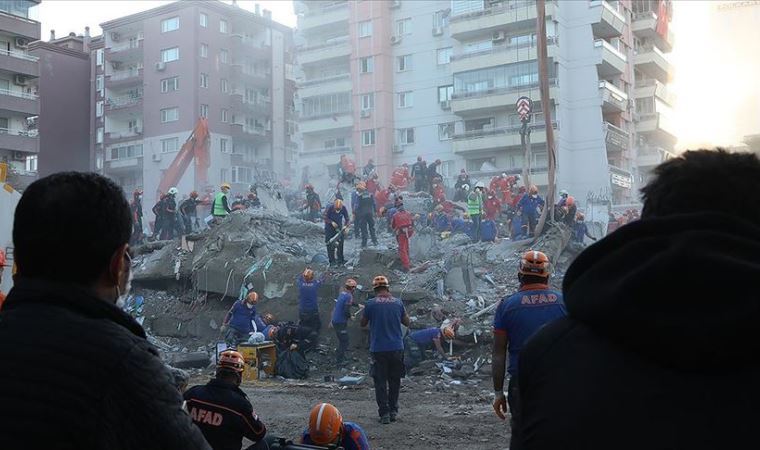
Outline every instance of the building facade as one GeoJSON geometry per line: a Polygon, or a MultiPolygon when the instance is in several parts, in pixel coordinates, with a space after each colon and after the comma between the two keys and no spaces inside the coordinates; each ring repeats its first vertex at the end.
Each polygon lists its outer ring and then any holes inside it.
{"type": "Polygon", "coordinates": [[[311,174],[332,172],[341,153],[352,155],[360,166],[372,157],[383,175],[404,162],[412,163],[419,154],[429,162],[439,159],[450,186],[460,169],[466,169],[473,177],[486,179],[503,172],[518,174],[529,162],[532,184],[546,186],[548,163],[543,110],[550,107],[557,155],[557,181],[559,188],[568,189],[580,198],[603,198],[620,205],[637,201],[637,188],[654,166],[672,155],[675,138],[669,119],[673,99],[666,88],[673,71],[666,54],[672,48],[673,38],[668,26],[672,12],[668,0],[546,1],[546,18],[550,99],[540,102],[537,51],[535,0],[480,0],[420,1],[389,0],[380,2],[332,1],[294,1],[298,16],[297,45],[300,166],[311,174]],[[535,100],[530,120],[531,160],[525,161],[515,103],[523,95],[535,100]]]}
{"type": "Polygon", "coordinates": [[[37,79],[40,73],[38,58],[29,53],[29,43],[40,39],[40,23],[33,19],[39,0],[20,0],[18,1],[0,1],[0,161],[8,164],[11,174],[8,179],[17,188],[21,188],[36,178],[39,147],[39,137],[35,120],[39,114],[40,103],[37,91],[37,79]]]}
{"type": "Polygon", "coordinates": [[[137,188],[144,188],[146,205],[152,205],[158,195],[156,189],[201,116],[207,118],[211,138],[208,186],[200,186],[192,170],[187,170],[177,185],[181,193],[216,189],[221,182],[231,182],[234,192],[247,191],[250,184],[259,181],[282,179],[292,171],[292,148],[287,129],[291,114],[294,83],[288,76],[291,66],[292,30],[274,21],[268,11],[251,12],[220,2],[182,1],[103,23],[103,37],[92,41],[92,148],[94,168],[117,180],[128,193],[137,188]]]}

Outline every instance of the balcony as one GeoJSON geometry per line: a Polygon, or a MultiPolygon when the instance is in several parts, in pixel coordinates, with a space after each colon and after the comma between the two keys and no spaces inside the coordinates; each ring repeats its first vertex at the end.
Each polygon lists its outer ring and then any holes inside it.
{"type": "Polygon", "coordinates": [[[137,96],[133,96],[125,95],[127,96],[111,97],[106,99],[105,103],[106,111],[112,112],[126,110],[142,106],[142,95],[137,96]]]}
{"type": "Polygon", "coordinates": [[[299,153],[300,158],[320,157],[328,155],[354,154],[351,147],[344,146],[340,147],[331,147],[317,148],[305,149],[299,153]]]}
{"type": "Polygon", "coordinates": [[[27,130],[0,128],[0,150],[21,151],[19,152],[35,153],[39,153],[39,140],[37,130],[27,130]]]}
{"type": "Polygon", "coordinates": [[[250,126],[244,123],[232,123],[231,128],[233,136],[237,139],[249,140],[257,142],[264,142],[269,140],[270,132],[265,126],[250,126]]]}
{"type": "Polygon", "coordinates": [[[646,135],[649,139],[661,144],[664,147],[672,147],[678,140],[671,123],[667,116],[658,112],[647,114],[641,114],[636,124],[636,132],[646,135]]]}
{"type": "Polygon", "coordinates": [[[233,51],[243,51],[249,56],[264,58],[270,55],[271,50],[271,46],[267,45],[265,41],[255,39],[240,33],[233,33],[230,35],[231,47],[233,51]]]}
{"type": "Polygon", "coordinates": [[[306,98],[318,95],[341,92],[350,92],[352,89],[351,77],[349,73],[344,73],[346,74],[335,75],[318,79],[313,79],[298,83],[298,95],[302,98],[306,98]]]}
{"type": "Polygon", "coordinates": [[[128,70],[120,71],[116,71],[105,77],[105,83],[107,88],[118,88],[132,86],[140,84],[141,86],[143,79],[143,68],[128,70]]]}
{"type": "Polygon", "coordinates": [[[256,116],[267,116],[271,115],[271,101],[266,100],[261,95],[257,101],[246,100],[245,92],[238,91],[232,92],[232,107],[235,112],[243,112],[250,113],[256,116]]]}
{"type": "Polygon", "coordinates": [[[674,40],[673,34],[670,30],[670,25],[667,26],[667,32],[663,34],[658,33],[657,28],[658,16],[654,11],[648,11],[650,12],[635,13],[633,17],[632,26],[632,31],[636,37],[646,39],[653,41],[655,45],[666,52],[672,51],[674,40]]]}
{"type": "Polygon", "coordinates": [[[40,40],[41,34],[41,26],[40,22],[20,16],[8,13],[4,11],[0,11],[0,29],[7,33],[25,38],[31,41],[40,40]]]}
{"type": "Polygon", "coordinates": [[[115,43],[110,47],[106,48],[107,59],[111,61],[118,61],[122,62],[142,60],[143,39],[141,38],[136,40],[130,40],[126,42],[121,42],[115,43]]]}
{"type": "Polygon", "coordinates": [[[107,171],[112,172],[127,172],[136,171],[139,169],[140,174],[142,172],[143,162],[143,156],[137,156],[139,157],[128,158],[124,158],[106,161],[105,167],[107,171]]]}
{"type": "Polygon", "coordinates": [[[653,79],[648,79],[644,80],[637,80],[636,82],[634,94],[636,99],[656,97],[670,106],[674,106],[676,98],[674,93],[670,92],[665,84],[653,79]]]}
{"type": "Polygon", "coordinates": [[[627,152],[630,147],[630,134],[626,131],[608,122],[604,122],[603,129],[605,136],[606,147],[608,152],[627,152]]]}
{"type": "Polygon", "coordinates": [[[630,171],[612,165],[608,165],[610,176],[610,181],[614,188],[615,187],[626,189],[631,189],[633,185],[633,177],[630,171]]]}
{"type": "Polygon", "coordinates": [[[299,131],[303,134],[346,128],[351,128],[353,125],[352,111],[347,111],[311,116],[302,116],[299,120],[299,131]]]}
{"type": "Polygon", "coordinates": [[[602,108],[605,113],[618,113],[626,111],[628,102],[628,95],[624,92],[612,84],[606,81],[599,81],[599,90],[602,101],[602,108]]]}
{"type": "MultiPolygon", "coordinates": [[[[452,148],[454,153],[460,153],[487,152],[504,149],[510,147],[517,147],[521,146],[520,126],[485,128],[478,130],[467,131],[454,136],[452,142],[452,148]]],[[[546,137],[545,126],[542,124],[536,124],[531,126],[531,132],[530,136],[531,144],[535,144],[546,143],[546,137]]],[[[558,127],[557,122],[554,122],[555,131],[558,127]]]]}
{"type": "Polygon", "coordinates": [[[105,132],[105,143],[108,144],[123,142],[132,140],[141,139],[143,133],[141,127],[138,127],[130,129],[118,131],[105,132]]]}
{"type": "Polygon", "coordinates": [[[598,39],[594,41],[594,47],[597,48],[597,67],[600,77],[605,78],[620,75],[626,70],[627,58],[624,54],[614,47],[608,42],[602,39],[598,39]]]}
{"type": "Polygon", "coordinates": [[[637,160],[637,164],[640,170],[645,171],[650,171],[655,167],[671,158],[675,157],[674,153],[661,147],[643,147],[638,150],[637,160]]]}
{"type": "Polygon", "coordinates": [[[299,64],[306,65],[321,62],[327,60],[350,56],[351,50],[348,40],[348,36],[337,38],[331,41],[309,46],[305,46],[297,48],[297,54],[296,58],[299,64]]]}
{"type": "MultiPolygon", "coordinates": [[[[451,72],[457,73],[529,60],[537,59],[537,47],[535,42],[509,45],[503,45],[495,46],[490,49],[483,51],[454,55],[451,60],[451,72]]],[[[554,58],[557,53],[558,38],[550,35],[547,39],[547,53],[550,58],[554,58]]]]}
{"type": "MultiPolygon", "coordinates": [[[[452,113],[459,115],[475,115],[479,114],[505,110],[514,111],[516,101],[521,96],[527,96],[532,99],[540,99],[540,94],[538,84],[515,86],[504,88],[497,88],[473,92],[456,93],[452,96],[451,105],[452,113]]],[[[550,98],[557,98],[558,94],[557,79],[549,79],[550,91],[550,98]]]]}
{"type": "Polygon", "coordinates": [[[5,72],[9,72],[15,74],[20,74],[31,77],[39,77],[39,58],[25,53],[0,49],[0,68],[5,72]]]}
{"type": "Polygon", "coordinates": [[[594,18],[592,22],[592,28],[594,37],[607,39],[621,36],[623,32],[626,22],[626,18],[605,0],[593,0],[589,2],[589,9],[594,14],[594,18]]]}
{"type": "Polygon", "coordinates": [[[20,113],[26,115],[31,116],[39,114],[39,100],[38,95],[5,89],[0,89],[0,112],[4,112],[12,114],[16,114],[20,113]]]}
{"type": "Polygon", "coordinates": [[[231,66],[231,78],[235,81],[244,81],[249,84],[261,87],[269,87],[271,80],[271,71],[256,71],[240,64],[234,63],[231,66]]]}
{"type": "Polygon", "coordinates": [[[311,8],[304,15],[299,15],[298,20],[297,29],[302,31],[320,28],[329,28],[344,22],[347,24],[349,17],[349,11],[348,2],[344,1],[339,1],[332,4],[311,8]]]}
{"type": "MultiPolygon", "coordinates": [[[[480,35],[480,36],[509,27],[516,27],[535,22],[537,14],[535,1],[526,0],[518,1],[504,1],[496,3],[491,3],[485,8],[472,12],[451,17],[450,22],[450,29],[452,38],[462,41],[480,35]]],[[[545,11],[547,18],[555,16],[556,1],[548,0],[546,4],[545,11]]]]}
{"type": "Polygon", "coordinates": [[[668,83],[673,72],[672,66],[663,52],[655,46],[645,46],[636,50],[635,59],[635,68],[645,74],[650,78],[656,79],[663,83],[668,83]]]}

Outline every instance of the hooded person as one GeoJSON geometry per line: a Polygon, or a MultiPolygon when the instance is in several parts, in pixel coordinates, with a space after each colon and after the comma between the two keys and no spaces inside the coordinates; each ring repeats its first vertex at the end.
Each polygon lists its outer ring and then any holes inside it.
{"type": "Polygon", "coordinates": [[[756,294],[760,277],[760,162],[755,155],[702,150],[685,153],[658,166],[653,180],[643,189],[644,204],[641,219],[624,226],[581,253],[566,272],[563,289],[568,316],[544,327],[524,347],[520,357],[519,388],[522,405],[522,448],[527,449],[677,449],[706,450],[753,447],[757,437],[757,405],[760,400],[760,342],[756,335],[760,320],[760,300],[756,294]],[[705,179],[719,179],[722,183],[704,183],[705,179]]]}

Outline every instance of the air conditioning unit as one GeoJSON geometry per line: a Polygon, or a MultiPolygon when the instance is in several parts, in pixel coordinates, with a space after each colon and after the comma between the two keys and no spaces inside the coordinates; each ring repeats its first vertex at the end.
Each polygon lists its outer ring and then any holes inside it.
{"type": "Polygon", "coordinates": [[[443,28],[441,27],[434,27],[432,30],[432,35],[435,36],[441,36],[443,33],[443,28]]]}
{"type": "Polygon", "coordinates": [[[111,40],[115,42],[117,42],[120,40],[120,36],[119,33],[115,32],[112,32],[111,35],[111,40]]]}
{"type": "Polygon", "coordinates": [[[156,64],[155,62],[155,67],[156,71],[164,71],[166,67],[166,63],[164,62],[157,62],[156,64]]]}
{"type": "Polygon", "coordinates": [[[20,86],[26,86],[28,82],[28,78],[26,76],[19,74],[15,74],[13,79],[13,83],[20,86]]]}
{"type": "Polygon", "coordinates": [[[391,36],[390,43],[393,45],[397,44],[401,42],[402,38],[401,36],[391,36]]]}
{"type": "Polygon", "coordinates": [[[369,118],[371,115],[371,110],[367,109],[362,109],[360,115],[361,118],[369,118]]]}
{"type": "Polygon", "coordinates": [[[401,1],[399,0],[392,0],[390,6],[390,8],[400,8],[401,4],[401,1]]]}
{"type": "Polygon", "coordinates": [[[155,153],[154,155],[153,153],[152,160],[155,162],[160,162],[162,158],[162,155],[159,153],[155,153]]]}
{"type": "Polygon", "coordinates": [[[29,39],[28,39],[21,37],[16,37],[14,41],[15,46],[19,48],[26,48],[29,44],[29,39]]]}
{"type": "Polygon", "coordinates": [[[447,101],[441,101],[440,104],[441,109],[446,110],[450,110],[451,108],[450,100],[445,100],[447,101]]]}
{"type": "Polygon", "coordinates": [[[495,42],[500,42],[506,40],[506,33],[503,31],[497,31],[493,33],[492,37],[492,41],[495,42]]]}
{"type": "Polygon", "coordinates": [[[23,161],[26,159],[26,155],[25,152],[19,151],[13,151],[12,155],[12,159],[16,161],[23,161]]]}

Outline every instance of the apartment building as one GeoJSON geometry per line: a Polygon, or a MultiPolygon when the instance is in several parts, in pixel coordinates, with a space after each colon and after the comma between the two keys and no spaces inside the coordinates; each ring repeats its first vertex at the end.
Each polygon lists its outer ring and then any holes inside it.
{"type": "Polygon", "coordinates": [[[7,163],[12,171],[11,179],[16,188],[21,188],[36,178],[39,141],[36,125],[36,118],[39,113],[40,104],[37,92],[37,79],[40,72],[38,58],[29,54],[28,47],[31,42],[40,39],[40,23],[33,19],[39,0],[19,0],[17,1],[0,1],[0,161],[7,163]]]}
{"type": "Polygon", "coordinates": [[[200,117],[207,117],[211,136],[208,186],[199,186],[192,169],[188,169],[177,186],[181,193],[215,188],[222,182],[232,183],[234,192],[247,191],[250,184],[256,181],[282,179],[292,172],[292,147],[287,128],[292,110],[294,83],[290,76],[292,37],[291,29],[272,20],[269,10],[250,12],[221,2],[181,1],[103,23],[103,38],[92,42],[93,116],[93,149],[95,168],[115,179],[129,192],[138,187],[144,188],[146,206],[155,201],[159,181],[172,163],[200,117]]]}
{"type": "Polygon", "coordinates": [[[539,96],[535,1],[487,0],[417,1],[392,0],[380,2],[294,1],[299,19],[297,33],[297,60],[301,76],[296,105],[299,109],[300,163],[310,171],[331,171],[341,153],[352,154],[361,165],[371,157],[382,169],[413,161],[418,154],[429,160],[442,159],[444,173],[451,182],[461,168],[483,179],[502,172],[520,173],[525,164],[515,103],[523,95],[535,100],[531,118],[531,183],[546,186],[548,164],[543,109],[551,108],[558,162],[557,183],[580,197],[605,198],[617,205],[636,201],[636,188],[653,166],[672,155],[675,137],[668,121],[672,98],[665,87],[673,72],[665,54],[672,48],[672,35],[667,29],[671,14],[669,2],[663,0],[546,2],[550,89],[550,98],[543,105],[539,96]]]}

